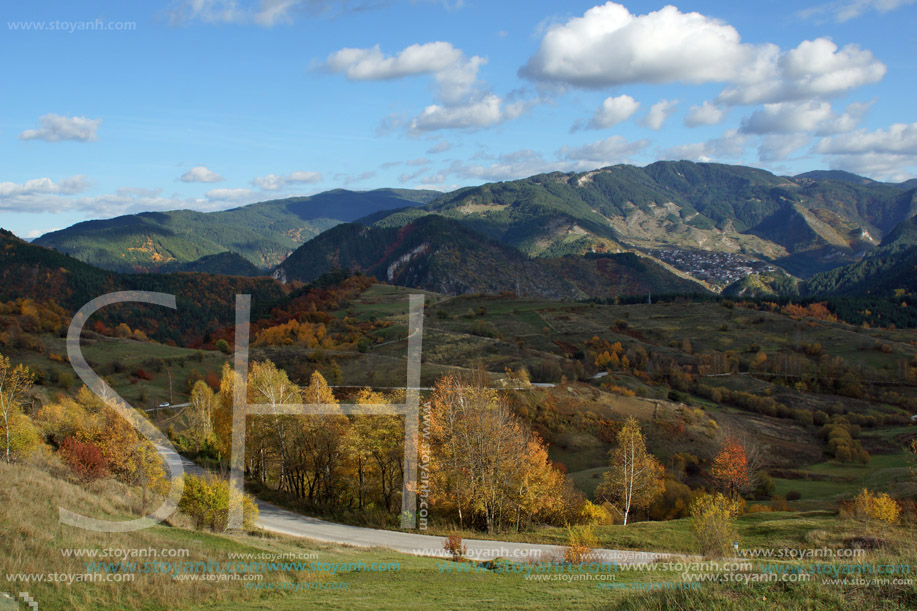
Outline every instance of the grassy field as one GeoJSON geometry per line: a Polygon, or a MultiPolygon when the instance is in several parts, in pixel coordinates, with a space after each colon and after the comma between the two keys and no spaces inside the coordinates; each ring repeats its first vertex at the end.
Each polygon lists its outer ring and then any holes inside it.
{"type": "MultiPolygon", "coordinates": [[[[0,573],[4,580],[3,591],[28,591],[42,609],[335,609],[481,609],[546,609],[569,608],[598,609],[771,609],[775,600],[788,608],[827,609],[887,609],[912,607],[917,596],[914,585],[864,589],[823,583],[778,583],[774,584],[700,583],[688,590],[669,589],[646,592],[647,588],[686,588],[683,571],[670,566],[637,571],[613,570],[616,590],[599,586],[595,580],[549,581],[527,579],[524,566],[511,570],[494,567],[460,572],[454,562],[402,555],[394,552],[340,547],[261,533],[217,534],[189,531],[187,520],[178,514],[169,523],[134,533],[93,533],[58,524],[57,506],[76,508],[90,516],[111,519],[128,518],[138,499],[111,481],[96,482],[86,490],[45,472],[54,466],[0,465],[0,520],[5,536],[0,539],[0,573]],[[155,550],[159,555],[159,573],[136,573],[132,582],[21,583],[14,574],[71,575],[105,574],[84,559],[64,556],[68,549],[155,550]],[[173,550],[188,550],[182,561],[228,563],[236,553],[323,563],[324,570],[300,570],[291,566],[251,572],[264,578],[260,581],[189,581],[174,578],[177,560],[165,556],[173,550]]],[[[745,515],[739,521],[742,548],[843,546],[845,537],[860,534],[863,528],[840,520],[828,512],[745,515]]],[[[602,544],[645,549],[692,550],[686,520],[599,529],[602,544]]],[[[857,562],[901,562],[915,559],[913,533],[890,528],[881,534],[893,546],[857,562]]],[[[741,576],[761,576],[761,562],[742,569],[741,576]]],[[[149,555],[127,561],[142,563],[158,561],[149,555]]]]}

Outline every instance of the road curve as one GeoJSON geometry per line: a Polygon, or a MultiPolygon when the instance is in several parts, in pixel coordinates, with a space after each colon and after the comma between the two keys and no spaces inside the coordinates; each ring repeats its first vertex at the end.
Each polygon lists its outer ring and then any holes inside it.
{"type": "MultiPolygon", "coordinates": [[[[368,548],[385,548],[407,554],[445,558],[450,556],[443,547],[444,537],[339,524],[307,516],[284,509],[260,499],[255,499],[259,510],[258,526],[266,531],[328,543],[368,548]]],[[[499,558],[515,561],[563,561],[564,546],[488,540],[462,539],[467,549],[466,557],[475,560],[488,560],[499,558]]],[[[644,564],[679,557],[685,555],[624,550],[596,549],[593,554],[593,562],[613,562],[621,564],[644,564]]],[[[203,476],[206,472],[203,468],[163,446],[156,446],[171,467],[179,460],[185,472],[203,476]]]]}

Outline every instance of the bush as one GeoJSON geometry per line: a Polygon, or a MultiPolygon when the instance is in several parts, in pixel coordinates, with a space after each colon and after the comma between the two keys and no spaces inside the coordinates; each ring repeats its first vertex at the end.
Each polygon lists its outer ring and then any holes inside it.
{"type": "Polygon", "coordinates": [[[80,479],[87,482],[102,478],[108,475],[107,461],[103,456],[100,448],[91,442],[84,443],[72,437],[67,437],[61,444],[59,450],[63,460],[80,479]]]}
{"type": "MultiPolygon", "coordinates": [[[[228,481],[214,476],[200,477],[186,473],[184,492],[178,508],[194,520],[196,528],[200,529],[207,525],[216,532],[223,531],[227,527],[230,496],[235,494],[228,481]]],[[[258,509],[252,498],[244,493],[241,500],[243,505],[243,528],[252,529],[258,514],[258,509]]]]}
{"type": "Polygon", "coordinates": [[[583,527],[568,527],[568,543],[564,550],[564,562],[578,565],[587,562],[591,559],[593,551],[596,545],[596,538],[590,525],[583,527]]]}
{"type": "Polygon", "coordinates": [[[901,508],[897,502],[888,495],[884,493],[873,493],[864,488],[857,496],[854,500],[853,507],[854,516],[858,519],[866,521],[875,520],[891,524],[897,522],[901,511],[901,508]]]}
{"type": "Polygon", "coordinates": [[[786,495],[786,501],[795,501],[801,499],[803,495],[799,491],[795,490],[789,490],[786,495]]]}
{"type": "Polygon", "coordinates": [[[709,557],[717,557],[725,555],[737,539],[737,533],[735,525],[735,518],[740,511],[739,504],[720,493],[713,495],[707,494],[695,500],[691,506],[691,528],[702,554],[709,557]]]}
{"type": "Polygon", "coordinates": [[[453,561],[458,562],[463,561],[467,553],[467,548],[463,543],[462,538],[456,534],[452,534],[445,538],[444,543],[444,548],[451,556],[453,561]]]}
{"type": "Polygon", "coordinates": [[[787,503],[787,499],[779,495],[774,495],[770,501],[769,506],[772,511],[791,511],[787,503]]]}

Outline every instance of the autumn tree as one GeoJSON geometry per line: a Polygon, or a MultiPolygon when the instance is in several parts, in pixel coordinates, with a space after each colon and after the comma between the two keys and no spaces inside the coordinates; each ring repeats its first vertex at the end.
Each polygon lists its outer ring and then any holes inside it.
{"type": "MultiPolygon", "coordinates": [[[[366,492],[371,489],[369,478],[375,479],[382,507],[389,511],[395,510],[396,493],[400,490],[403,479],[403,452],[404,424],[401,418],[388,415],[355,415],[344,438],[344,449],[356,476],[356,489],[358,505],[362,510],[366,501],[366,492]]],[[[363,389],[356,396],[354,402],[361,405],[386,404],[392,402],[382,394],[363,389]]]]}
{"type": "Polygon", "coordinates": [[[295,429],[295,454],[292,467],[292,492],[314,505],[329,507],[334,505],[342,486],[342,475],[344,439],[349,423],[345,416],[333,411],[338,402],[322,374],[316,371],[311,374],[309,385],[301,391],[301,403],[309,405],[332,406],[330,414],[302,416],[296,416],[298,425],[295,429]]]}
{"type": "Polygon", "coordinates": [[[710,472],[721,487],[729,493],[731,498],[736,499],[740,493],[748,489],[750,482],[748,471],[748,461],[744,446],[731,436],[726,439],[720,452],[716,456],[710,472]]]}
{"type": "Polygon", "coordinates": [[[654,499],[664,491],[664,468],[655,457],[647,452],[643,435],[637,420],[631,416],[626,421],[617,436],[617,446],[611,451],[610,470],[604,473],[603,481],[596,490],[597,497],[619,504],[624,516],[625,526],[632,508],[644,508],[650,505],[654,499]]]}
{"type": "Polygon", "coordinates": [[[524,427],[494,390],[484,386],[482,375],[476,380],[460,380],[450,375],[438,380],[432,396],[429,425],[434,445],[431,455],[432,496],[445,506],[455,508],[461,526],[465,521],[480,518],[485,529],[492,533],[510,520],[517,524],[561,502],[564,478],[549,462],[543,444],[524,427]]]}
{"type": "Polygon", "coordinates": [[[210,438],[213,432],[213,421],[214,411],[217,405],[217,397],[209,385],[204,380],[198,380],[192,388],[190,398],[190,408],[187,413],[189,431],[198,449],[210,438]]]}
{"type": "Polygon", "coordinates": [[[28,454],[30,448],[34,447],[33,438],[37,444],[37,437],[29,419],[21,413],[20,402],[23,395],[31,388],[34,378],[33,372],[23,365],[19,364],[13,367],[8,357],[0,355],[0,416],[3,429],[2,433],[5,444],[5,459],[7,463],[11,463],[20,455],[28,454]]]}
{"type": "Polygon", "coordinates": [[[725,555],[728,551],[731,544],[738,539],[735,524],[735,519],[741,509],[739,501],[727,497],[719,493],[713,495],[707,494],[695,499],[690,508],[691,520],[691,528],[702,553],[706,556],[715,557],[725,555]]]}

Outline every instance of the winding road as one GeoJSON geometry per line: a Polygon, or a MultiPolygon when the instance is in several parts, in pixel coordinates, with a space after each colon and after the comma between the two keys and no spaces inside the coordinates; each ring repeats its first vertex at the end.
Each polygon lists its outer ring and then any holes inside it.
{"type": "MultiPolygon", "coordinates": [[[[255,499],[259,510],[258,526],[266,531],[328,543],[368,548],[385,548],[407,554],[446,558],[450,556],[443,547],[444,538],[440,536],[367,528],[330,522],[293,512],[259,499],[255,499]]],[[[462,539],[467,549],[466,557],[476,560],[488,560],[499,558],[515,561],[563,561],[564,546],[489,540],[462,539]]],[[[645,564],[684,556],[685,555],[623,550],[595,549],[592,559],[597,562],[613,562],[621,564],[645,564]]],[[[172,470],[178,460],[185,472],[200,475],[206,474],[206,470],[164,446],[156,446],[172,470]]]]}

